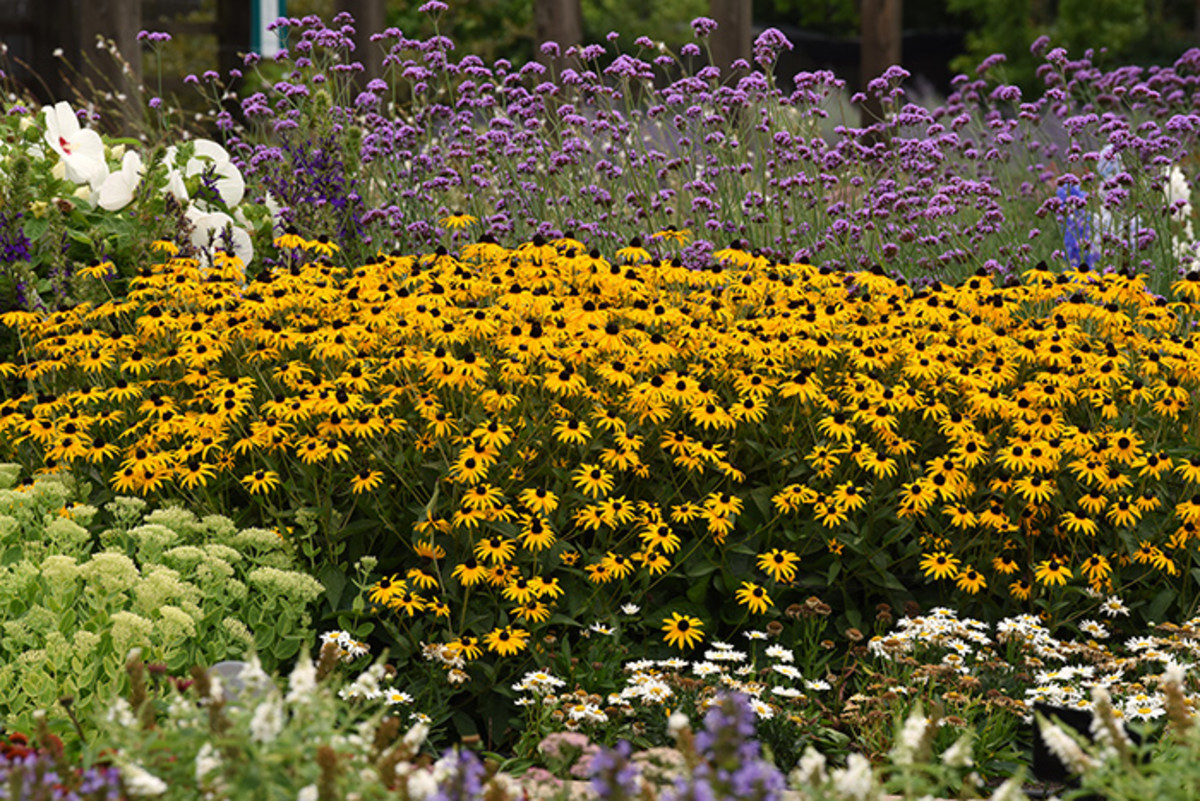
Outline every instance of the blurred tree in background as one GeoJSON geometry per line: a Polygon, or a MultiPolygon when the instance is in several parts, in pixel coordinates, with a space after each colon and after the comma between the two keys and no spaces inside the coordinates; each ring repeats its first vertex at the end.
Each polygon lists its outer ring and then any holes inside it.
{"type": "Polygon", "coordinates": [[[1042,86],[1035,73],[1039,61],[1029,51],[1030,44],[1040,35],[1050,35],[1053,46],[1066,48],[1071,57],[1079,57],[1088,49],[1094,49],[1100,64],[1133,63],[1148,65],[1169,63],[1198,42],[1197,4],[1192,0],[1015,0],[946,0],[947,9],[966,17],[966,52],[951,63],[955,69],[966,72],[992,53],[1003,52],[1008,58],[1001,74],[1006,82],[1017,84],[1027,91],[1042,86]]]}

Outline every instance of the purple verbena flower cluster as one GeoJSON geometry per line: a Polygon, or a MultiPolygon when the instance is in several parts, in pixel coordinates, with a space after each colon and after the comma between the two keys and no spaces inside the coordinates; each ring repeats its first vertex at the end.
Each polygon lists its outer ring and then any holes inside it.
{"type": "MultiPolygon", "coordinates": [[[[382,244],[429,249],[445,242],[437,220],[448,209],[459,209],[481,221],[477,230],[507,242],[571,232],[591,246],[608,247],[667,228],[691,231],[691,246],[661,253],[700,267],[708,254],[735,239],[773,259],[798,259],[833,268],[861,269],[878,263],[907,275],[940,278],[982,269],[1012,276],[1043,260],[1066,259],[1061,230],[1037,223],[1054,209],[1062,180],[1079,180],[1096,223],[1087,249],[1108,265],[1179,270],[1163,220],[1162,172],[1196,148],[1200,119],[1200,48],[1170,67],[1099,69],[1088,56],[1073,60],[1060,50],[1047,50],[1041,74],[1046,90],[1035,99],[990,78],[1001,58],[987,59],[974,78],[961,74],[943,103],[910,99],[907,71],[894,66],[868,85],[884,106],[884,117],[859,125],[842,122],[844,85],[828,71],[775,76],[777,57],[791,45],[777,30],[764,31],[754,44],[757,69],[729,72],[711,64],[690,70],[683,55],[647,54],[647,41],[624,53],[615,39],[606,46],[548,47],[555,68],[454,54],[453,42],[440,35],[418,40],[393,27],[370,37],[379,50],[378,77],[361,86],[356,76],[370,54],[353,52],[352,25],[343,15],[329,28],[317,17],[285,19],[294,43],[278,60],[287,66],[280,80],[241,103],[248,125],[231,142],[247,179],[291,209],[290,223],[304,222],[312,233],[355,235],[368,244],[367,256],[382,244]],[[1123,169],[1106,178],[1098,170],[1104,148],[1123,169]],[[328,211],[297,218],[299,205],[328,211]]],[[[713,21],[698,17],[692,27],[699,40],[711,33],[713,21]]],[[[702,52],[692,43],[685,58],[702,52]]]]}

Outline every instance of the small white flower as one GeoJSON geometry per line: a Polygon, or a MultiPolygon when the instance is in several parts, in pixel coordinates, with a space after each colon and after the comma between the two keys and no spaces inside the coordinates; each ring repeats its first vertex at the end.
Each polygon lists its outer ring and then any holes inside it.
{"type": "Polygon", "coordinates": [[[637,604],[628,603],[621,606],[621,610],[623,614],[631,616],[638,614],[640,608],[637,604]]]}
{"type": "Polygon", "coordinates": [[[438,790],[438,781],[431,771],[423,770],[416,770],[408,776],[406,786],[408,797],[414,801],[423,801],[434,796],[438,790]]]}
{"type": "Polygon", "coordinates": [[[1108,617],[1127,616],[1129,611],[1120,598],[1116,596],[1110,596],[1101,604],[1100,611],[1108,617]]]}
{"type": "Polygon", "coordinates": [[[319,793],[317,786],[314,784],[310,784],[300,790],[297,797],[297,801],[318,801],[319,793]]]}
{"type": "Polygon", "coordinates": [[[289,678],[289,690],[285,699],[289,705],[309,699],[317,687],[317,674],[316,667],[307,652],[303,652],[298,659],[295,667],[289,678]]]}
{"type": "Polygon", "coordinates": [[[969,735],[963,735],[950,746],[942,755],[942,761],[946,766],[960,768],[973,765],[972,749],[969,735]]]}
{"type": "Polygon", "coordinates": [[[1042,739],[1049,751],[1053,754],[1071,771],[1081,774],[1095,765],[1094,760],[1086,754],[1077,742],[1061,728],[1055,724],[1047,722],[1040,729],[1042,739]]]}
{"type": "Polygon", "coordinates": [[[826,760],[822,754],[809,744],[789,778],[793,787],[811,787],[823,785],[826,780],[825,774],[826,760]]]}
{"type": "Polygon", "coordinates": [[[774,711],[770,705],[756,698],[750,698],[750,704],[757,718],[764,720],[768,720],[774,717],[774,711]]]}
{"type": "Polygon", "coordinates": [[[777,659],[789,663],[794,662],[795,656],[793,651],[777,644],[775,644],[766,648],[764,653],[769,657],[773,659],[777,659]]]}
{"type": "Polygon", "coordinates": [[[417,723],[415,723],[403,737],[403,742],[407,746],[410,753],[415,753],[420,747],[427,737],[430,730],[428,717],[420,713],[414,713],[413,717],[417,718],[417,723]]]}
{"type": "Polygon", "coordinates": [[[667,729],[669,734],[673,739],[677,739],[683,730],[690,727],[690,721],[686,714],[677,711],[672,713],[668,718],[667,725],[667,729]]]}
{"type": "Polygon", "coordinates": [[[567,710],[567,715],[570,720],[580,722],[603,723],[608,721],[608,716],[599,707],[594,704],[588,703],[570,705],[567,710]]]}
{"type": "Polygon", "coordinates": [[[272,693],[268,699],[257,706],[250,723],[251,740],[261,743],[268,743],[274,741],[283,728],[286,716],[281,702],[276,693],[272,693]]]}
{"type": "Polygon", "coordinates": [[[927,719],[917,711],[913,711],[904,723],[892,753],[894,763],[898,765],[911,765],[927,729],[928,723],[927,719]]]}
{"type": "Polygon", "coordinates": [[[1019,777],[1011,777],[1002,784],[996,789],[991,797],[990,801],[1027,801],[1027,797],[1022,790],[1022,783],[1019,777]]]}
{"type": "Polygon", "coordinates": [[[127,791],[131,796],[150,796],[161,795],[167,792],[168,786],[163,780],[135,764],[131,763],[120,766],[119,770],[127,791]]]}
{"type": "Polygon", "coordinates": [[[197,753],[195,760],[195,775],[197,784],[203,785],[206,777],[221,767],[222,761],[219,753],[210,743],[206,741],[197,753]]]}
{"type": "Polygon", "coordinates": [[[786,664],[775,664],[771,669],[775,672],[792,679],[800,679],[802,675],[801,671],[792,665],[786,664]]]}
{"type": "Polygon", "coordinates": [[[854,801],[866,801],[875,795],[876,785],[870,761],[862,755],[857,753],[853,753],[848,756],[846,768],[834,771],[833,776],[833,782],[835,791],[845,798],[854,801]]]}

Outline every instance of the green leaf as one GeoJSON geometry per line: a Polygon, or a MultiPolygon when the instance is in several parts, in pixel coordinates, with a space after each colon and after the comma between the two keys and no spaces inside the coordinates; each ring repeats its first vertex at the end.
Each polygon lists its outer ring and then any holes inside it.
{"type": "Polygon", "coordinates": [[[261,653],[270,653],[276,641],[276,634],[272,626],[264,624],[257,627],[254,632],[254,645],[256,650],[261,653]]]}
{"type": "Polygon", "coordinates": [[[87,234],[74,228],[68,228],[66,232],[69,239],[79,244],[88,246],[90,249],[93,245],[93,241],[87,234]]]}
{"type": "Polygon", "coordinates": [[[303,641],[299,638],[290,637],[277,640],[272,647],[271,652],[278,660],[283,661],[291,658],[298,652],[303,641]]]}
{"type": "Polygon", "coordinates": [[[347,581],[345,572],[335,565],[325,564],[318,572],[318,578],[325,587],[325,595],[332,609],[336,609],[342,597],[347,581]]]}
{"type": "Polygon", "coordinates": [[[1157,593],[1147,609],[1146,614],[1146,618],[1148,622],[1156,623],[1163,622],[1166,611],[1177,598],[1178,596],[1177,592],[1171,588],[1166,588],[1157,593]]]}
{"type": "Polygon", "coordinates": [[[49,227],[49,219],[45,218],[31,218],[24,226],[24,232],[26,237],[33,241],[41,239],[49,227]]]}

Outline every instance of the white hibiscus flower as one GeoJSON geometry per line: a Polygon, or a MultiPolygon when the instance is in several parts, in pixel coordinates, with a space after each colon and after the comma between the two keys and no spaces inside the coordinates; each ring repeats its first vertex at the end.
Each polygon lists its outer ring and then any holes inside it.
{"type": "Polygon", "coordinates": [[[46,129],[44,140],[60,158],[65,170],[65,178],[77,184],[89,184],[93,190],[98,190],[108,175],[108,168],[105,159],[103,142],[97,132],[82,127],[69,103],[61,101],[55,105],[43,107],[46,129]]]}

